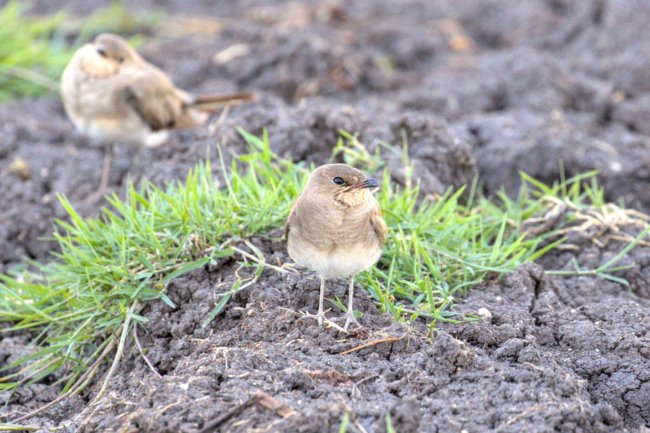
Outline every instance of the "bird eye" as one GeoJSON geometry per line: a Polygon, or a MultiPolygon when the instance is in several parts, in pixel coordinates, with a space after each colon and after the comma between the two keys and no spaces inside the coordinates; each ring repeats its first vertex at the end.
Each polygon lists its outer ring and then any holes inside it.
{"type": "Polygon", "coordinates": [[[332,182],[338,185],[342,185],[346,182],[343,179],[343,178],[337,176],[332,179],[332,182]]]}
{"type": "Polygon", "coordinates": [[[105,49],[101,48],[97,48],[97,53],[101,56],[105,58],[107,57],[107,53],[106,53],[105,49]]]}

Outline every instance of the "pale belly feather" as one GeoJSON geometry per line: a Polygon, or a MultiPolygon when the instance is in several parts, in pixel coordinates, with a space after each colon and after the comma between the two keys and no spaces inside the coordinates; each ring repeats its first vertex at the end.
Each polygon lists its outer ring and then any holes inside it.
{"type": "Polygon", "coordinates": [[[299,246],[289,241],[289,254],[298,264],[314,271],[324,278],[342,278],[351,276],[372,266],[379,258],[381,254],[381,249],[377,244],[370,247],[358,244],[354,246],[350,245],[343,247],[338,247],[328,252],[324,252],[315,248],[310,244],[306,242],[301,242],[299,246]]]}

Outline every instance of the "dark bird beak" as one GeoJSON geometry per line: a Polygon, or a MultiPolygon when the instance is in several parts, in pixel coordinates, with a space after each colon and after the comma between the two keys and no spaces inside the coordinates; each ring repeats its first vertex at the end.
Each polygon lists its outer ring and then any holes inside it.
{"type": "Polygon", "coordinates": [[[361,185],[362,185],[361,188],[379,188],[380,186],[379,182],[375,179],[373,178],[369,178],[364,181],[363,181],[361,185]]]}
{"type": "Polygon", "coordinates": [[[362,182],[351,186],[349,189],[352,190],[365,189],[363,188],[373,189],[381,187],[379,183],[376,179],[372,178],[368,178],[362,182]]]}

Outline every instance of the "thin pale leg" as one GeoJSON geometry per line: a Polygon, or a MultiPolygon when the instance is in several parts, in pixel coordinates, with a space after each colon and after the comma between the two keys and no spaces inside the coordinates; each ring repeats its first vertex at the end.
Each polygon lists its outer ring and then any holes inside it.
{"type": "Polygon", "coordinates": [[[324,299],[325,285],[326,279],[323,277],[321,277],[320,293],[319,300],[319,307],[317,315],[317,319],[318,321],[319,327],[322,326],[323,321],[325,317],[324,314],[324,299]]]}
{"type": "Polygon", "coordinates": [[[321,278],[320,292],[319,299],[319,305],[318,312],[315,316],[307,312],[303,313],[302,317],[311,318],[316,318],[320,328],[324,322],[326,325],[334,328],[341,332],[346,332],[346,330],[335,323],[329,320],[325,317],[324,306],[324,298],[326,278],[322,277],[321,278]]]}
{"type": "Polygon", "coordinates": [[[137,146],[131,155],[131,161],[129,167],[129,172],[133,167],[137,167],[140,163],[142,151],[143,150],[141,146],[137,146]]]}
{"type": "Polygon", "coordinates": [[[114,153],[114,148],[112,143],[108,143],[105,147],[105,154],[103,167],[101,180],[99,190],[102,194],[105,192],[108,186],[114,153]]]}
{"type": "Polygon", "coordinates": [[[104,151],[104,157],[102,173],[99,187],[95,192],[88,197],[88,201],[93,201],[96,199],[100,198],[105,194],[108,187],[111,171],[114,152],[113,143],[106,143],[104,151]]]}
{"type": "MultiPolygon", "coordinates": [[[[130,160],[128,169],[126,174],[127,182],[133,182],[134,184],[139,183],[142,175],[140,174],[135,178],[132,177],[133,170],[138,168],[141,158],[143,148],[139,146],[134,149],[130,150],[129,155],[130,160]]],[[[122,183],[124,183],[124,179],[122,179],[122,183]]]]}
{"type": "Polygon", "coordinates": [[[360,326],[358,322],[354,316],[353,304],[354,286],[354,276],[352,276],[350,280],[348,292],[348,300],[347,311],[345,316],[346,320],[343,329],[347,330],[350,324],[350,323],[354,323],[360,326]]]}

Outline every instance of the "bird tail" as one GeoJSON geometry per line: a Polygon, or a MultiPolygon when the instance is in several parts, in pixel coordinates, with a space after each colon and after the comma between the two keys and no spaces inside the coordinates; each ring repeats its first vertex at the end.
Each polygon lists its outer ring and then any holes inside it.
{"type": "Polygon", "coordinates": [[[255,99],[255,95],[252,93],[239,92],[241,93],[237,93],[218,95],[201,95],[194,97],[192,104],[192,108],[208,111],[215,111],[226,105],[238,104],[251,101],[255,99]]]}
{"type": "Polygon", "coordinates": [[[237,105],[241,103],[254,100],[256,96],[252,93],[237,93],[217,95],[203,95],[195,96],[184,93],[186,100],[184,114],[178,118],[174,126],[175,129],[191,128],[206,123],[211,115],[223,109],[229,105],[237,105]]]}

